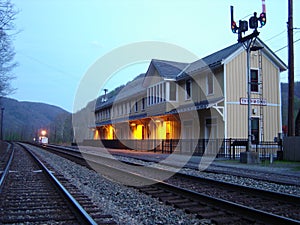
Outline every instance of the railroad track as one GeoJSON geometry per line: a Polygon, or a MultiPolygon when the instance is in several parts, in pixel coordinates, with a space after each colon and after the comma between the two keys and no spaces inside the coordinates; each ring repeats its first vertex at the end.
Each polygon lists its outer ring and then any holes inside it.
{"type": "MultiPolygon", "coordinates": [[[[269,182],[281,185],[287,185],[300,186],[300,176],[299,179],[291,179],[291,177],[287,174],[281,174],[270,172],[264,171],[260,171],[244,168],[241,170],[240,168],[236,168],[224,165],[218,165],[212,164],[204,171],[205,173],[218,174],[230,175],[240,177],[254,179],[262,181],[269,182]]],[[[146,163],[160,162],[160,164],[164,164],[164,163],[159,160],[163,160],[161,159],[150,159],[146,157],[133,156],[129,156],[125,153],[118,152],[118,153],[113,155],[124,157],[130,157],[134,159],[140,160],[146,163]]],[[[192,162],[188,162],[183,168],[198,170],[199,170],[199,162],[194,163],[192,162]]],[[[173,165],[165,164],[167,166],[171,166],[173,167],[176,165],[173,165]]]]}
{"type": "Polygon", "coordinates": [[[87,197],[81,194],[79,190],[69,184],[63,177],[48,169],[45,164],[40,161],[26,146],[16,145],[12,144],[11,148],[12,156],[8,161],[5,172],[1,173],[0,200],[0,224],[116,224],[110,215],[104,215],[99,208],[92,203],[87,197]]]}
{"type": "Polygon", "coordinates": [[[11,144],[7,142],[0,142],[0,189],[4,181],[6,176],[8,172],[11,161],[12,161],[14,150],[11,144]]]}
{"type": "Polygon", "coordinates": [[[190,190],[219,198],[239,204],[249,206],[258,210],[264,211],[282,217],[290,218],[293,221],[300,221],[300,197],[293,195],[285,194],[248,187],[214,180],[201,178],[183,174],[179,173],[165,181],[168,183],[190,190]]]}
{"type": "MultiPolygon", "coordinates": [[[[129,181],[135,185],[141,182],[146,183],[155,183],[151,185],[137,188],[141,191],[158,199],[165,203],[184,210],[188,213],[196,214],[198,218],[205,218],[210,219],[217,224],[300,224],[300,215],[299,217],[300,202],[299,197],[295,196],[266,191],[226,183],[202,178],[194,177],[178,174],[163,182],[159,182],[147,181],[149,172],[144,167],[140,167],[137,171],[130,173],[122,168],[114,168],[115,160],[111,159],[100,159],[101,157],[85,154],[84,160],[81,156],[80,152],[67,150],[65,154],[63,149],[59,149],[60,155],[67,154],[69,155],[64,157],[75,159],[83,163],[90,157],[90,164],[94,168],[107,176],[118,177],[120,180],[129,181]],[[144,170],[144,175],[138,173],[144,170]],[[102,166],[97,161],[101,162],[102,166]]],[[[156,170],[156,174],[168,172],[152,168],[151,171],[156,170]]],[[[57,151],[52,146],[51,151],[57,151]]]]}

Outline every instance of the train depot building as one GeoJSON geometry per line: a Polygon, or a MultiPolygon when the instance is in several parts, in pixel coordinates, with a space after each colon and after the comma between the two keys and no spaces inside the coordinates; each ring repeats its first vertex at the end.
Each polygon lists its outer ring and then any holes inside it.
{"type": "MultiPolygon", "coordinates": [[[[95,124],[93,138],[108,142],[117,140],[126,143],[131,140],[143,140],[141,148],[146,148],[148,141],[155,141],[186,140],[186,144],[192,141],[205,140],[247,139],[248,135],[247,60],[247,54],[243,44],[237,43],[194,62],[187,63],[167,61],[160,59],[152,59],[146,73],[141,74],[125,85],[103,95],[98,98],[95,110],[95,124]]],[[[259,50],[251,51],[251,128],[253,143],[258,143],[264,141],[272,141],[282,130],[280,75],[287,67],[281,59],[258,38],[254,44],[259,50]]],[[[152,149],[156,144],[152,145],[148,148],[152,149]]]]}

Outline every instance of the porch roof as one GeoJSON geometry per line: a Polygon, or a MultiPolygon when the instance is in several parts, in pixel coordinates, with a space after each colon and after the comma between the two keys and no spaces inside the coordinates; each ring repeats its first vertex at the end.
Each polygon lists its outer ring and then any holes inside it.
{"type": "Polygon", "coordinates": [[[222,96],[220,97],[215,98],[211,99],[207,99],[196,103],[194,103],[183,105],[166,113],[167,114],[175,114],[179,113],[192,111],[197,110],[206,109],[210,108],[223,101],[224,101],[224,97],[222,96]]]}
{"type": "Polygon", "coordinates": [[[127,116],[129,117],[124,117],[115,119],[111,119],[104,121],[96,123],[96,126],[101,126],[113,124],[120,123],[128,122],[132,120],[136,120],[144,118],[148,117],[147,116],[147,114],[145,113],[142,114],[134,115],[127,116]]]}

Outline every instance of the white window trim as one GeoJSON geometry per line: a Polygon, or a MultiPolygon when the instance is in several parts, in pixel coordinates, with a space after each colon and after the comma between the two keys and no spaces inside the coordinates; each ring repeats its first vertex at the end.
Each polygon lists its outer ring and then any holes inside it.
{"type": "MultiPolygon", "coordinates": [[[[251,70],[256,70],[258,74],[257,73],[258,79],[258,91],[257,92],[255,91],[251,91],[251,93],[256,94],[261,94],[260,91],[260,84],[259,84],[261,80],[260,73],[260,69],[258,68],[250,68],[250,71],[253,71],[251,70]]],[[[251,72],[250,72],[250,76],[251,76],[251,72]]],[[[250,79],[251,81],[251,78],[250,79]]]]}
{"type": "Polygon", "coordinates": [[[166,100],[169,102],[177,102],[178,100],[178,84],[174,81],[168,81],[167,84],[167,96],[166,100]],[[170,100],[170,86],[171,82],[174,82],[175,84],[175,90],[176,88],[175,92],[176,96],[174,97],[177,99],[173,100],[170,100]]]}
{"type": "MultiPolygon", "coordinates": [[[[170,98],[169,91],[169,81],[162,81],[148,87],[147,90],[147,99],[146,104],[147,106],[151,106],[159,104],[164,102],[169,101],[169,96],[170,98]]],[[[177,87],[176,85],[176,87],[176,102],[178,98],[177,87]]]]}

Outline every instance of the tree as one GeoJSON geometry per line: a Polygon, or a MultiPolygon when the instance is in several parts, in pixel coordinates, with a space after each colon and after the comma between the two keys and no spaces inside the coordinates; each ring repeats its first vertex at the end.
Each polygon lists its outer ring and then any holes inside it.
{"type": "Polygon", "coordinates": [[[52,143],[58,143],[56,144],[66,143],[70,144],[73,140],[73,136],[72,119],[72,114],[68,113],[62,113],[64,114],[59,114],[55,119],[50,125],[49,137],[49,141],[52,143]]]}
{"type": "Polygon", "coordinates": [[[12,70],[18,65],[14,60],[15,53],[14,48],[12,44],[12,40],[14,35],[13,31],[15,30],[14,22],[17,12],[14,8],[14,5],[8,0],[0,0],[0,97],[5,96],[11,93],[13,89],[10,84],[10,82],[14,77],[12,70]]]}

